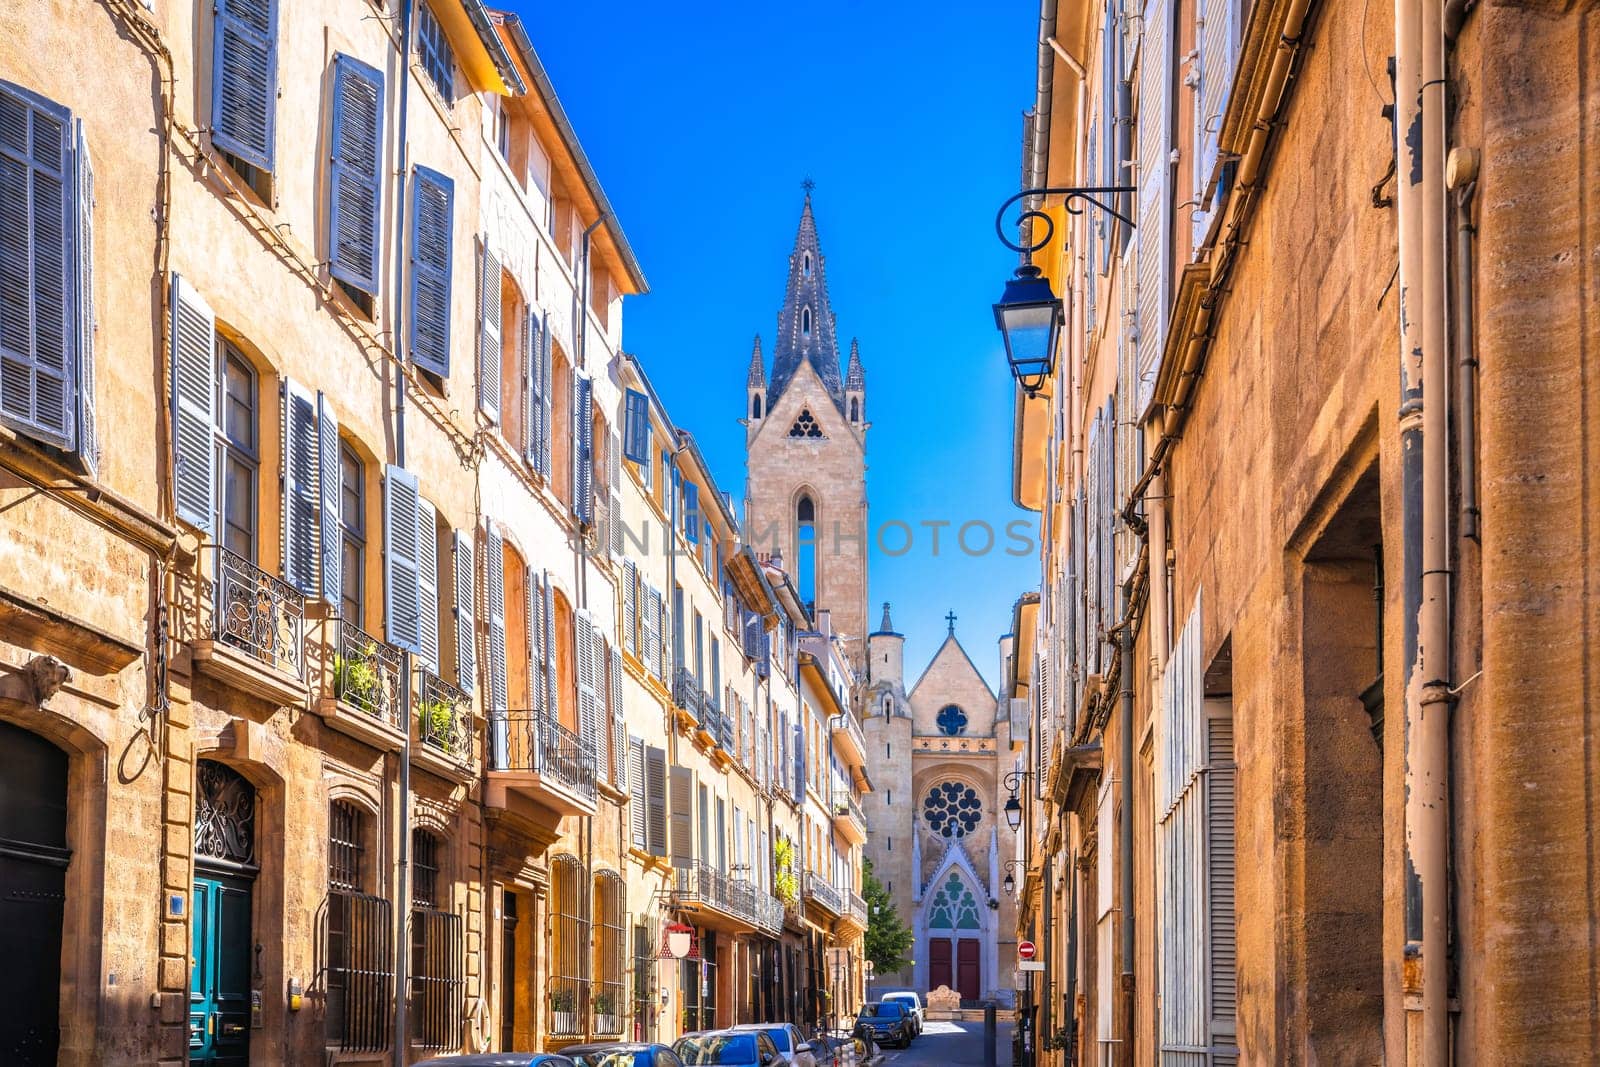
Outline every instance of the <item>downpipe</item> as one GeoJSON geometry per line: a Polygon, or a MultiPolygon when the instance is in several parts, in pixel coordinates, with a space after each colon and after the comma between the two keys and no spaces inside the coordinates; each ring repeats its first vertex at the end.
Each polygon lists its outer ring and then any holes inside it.
{"type": "Polygon", "coordinates": [[[1123,1016],[1121,1062],[1130,1067],[1136,1062],[1134,1051],[1135,997],[1135,947],[1133,859],[1134,851],[1133,754],[1134,676],[1132,610],[1134,582],[1130,578],[1122,587],[1125,612],[1119,635],[1121,657],[1119,725],[1119,793],[1122,811],[1119,821],[1121,936],[1122,973],[1121,984],[1123,1016]]]}

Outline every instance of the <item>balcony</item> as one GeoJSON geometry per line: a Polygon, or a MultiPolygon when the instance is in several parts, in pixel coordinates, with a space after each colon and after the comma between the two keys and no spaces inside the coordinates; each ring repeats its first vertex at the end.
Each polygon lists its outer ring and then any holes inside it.
{"type": "Polygon", "coordinates": [[[866,932],[869,920],[869,915],[866,903],[863,897],[857,893],[851,891],[843,894],[844,902],[844,909],[839,918],[841,925],[851,927],[860,932],[866,932]]]}
{"type": "Polygon", "coordinates": [[[867,839],[868,827],[864,812],[851,792],[847,791],[836,791],[833,795],[831,807],[834,829],[854,845],[864,845],[867,839]]]}
{"type": "Polygon", "coordinates": [[[703,924],[736,932],[761,931],[776,935],[781,929],[783,922],[783,905],[775,898],[744,878],[731,877],[697,860],[693,865],[676,869],[675,896],[678,904],[696,910],[703,924]]]}
{"type": "Polygon", "coordinates": [[[847,762],[864,768],[867,760],[867,746],[861,724],[854,714],[847,712],[831,717],[830,723],[832,734],[835,744],[841,747],[841,755],[847,762]]]}
{"type": "Polygon", "coordinates": [[[418,673],[418,699],[413,736],[413,758],[443,776],[466,784],[474,775],[471,699],[464,691],[422,668],[418,673]]]}
{"type": "Polygon", "coordinates": [[[704,745],[719,745],[725,720],[720,707],[720,702],[715,695],[702,693],[699,705],[700,712],[696,728],[697,737],[704,745]]]}
{"type": "Polygon", "coordinates": [[[673,680],[673,699],[683,724],[690,726],[698,724],[702,715],[703,696],[694,673],[686,667],[679,666],[676,670],[673,680]]]}
{"type": "Polygon", "coordinates": [[[201,629],[194,642],[193,655],[199,670],[275,704],[303,704],[307,694],[305,653],[306,607],[304,594],[238,555],[217,545],[202,549],[211,574],[200,581],[201,629]]]}
{"type": "Polygon", "coordinates": [[[491,711],[488,717],[488,804],[493,807],[508,808],[508,795],[514,794],[563,815],[592,815],[597,808],[596,758],[593,746],[546,713],[521,710],[491,711]]]}
{"type": "Polygon", "coordinates": [[[322,697],[317,710],[330,727],[385,750],[396,751],[403,747],[405,739],[401,715],[402,658],[400,651],[345,620],[336,620],[332,623],[336,631],[332,657],[326,672],[330,692],[322,697]]]}
{"type": "Polygon", "coordinates": [[[803,884],[803,898],[809,904],[814,904],[834,917],[840,916],[843,911],[843,900],[838,889],[822,876],[814,872],[806,872],[803,884]]]}

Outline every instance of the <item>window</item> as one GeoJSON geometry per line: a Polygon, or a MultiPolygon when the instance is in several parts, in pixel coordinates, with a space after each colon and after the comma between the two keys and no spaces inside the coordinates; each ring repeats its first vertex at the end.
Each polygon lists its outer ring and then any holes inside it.
{"type": "Polygon", "coordinates": [[[633,951],[633,1041],[652,1041],[655,1029],[653,1022],[655,1003],[654,978],[659,961],[656,957],[649,925],[637,921],[632,929],[633,951]]]}
{"type": "Polygon", "coordinates": [[[941,732],[947,736],[959,736],[965,733],[968,723],[967,715],[960,707],[952,704],[941,709],[937,716],[936,722],[941,732]]]}
{"type": "Polygon", "coordinates": [[[593,1004],[593,1034],[618,1038],[622,1031],[626,953],[625,932],[626,888],[620,876],[615,871],[601,871],[594,879],[595,927],[593,968],[597,981],[593,1004]]]}
{"type": "Polygon", "coordinates": [[[977,930],[981,928],[979,907],[976,898],[971,890],[957,874],[952,872],[946,881],[937,888],[931,901],[928,922],[929,928],[944,930],[977,930]]]}
{"type": "Polygon", "coordinates": [[[815,417],[809,410],[803,408],[790,429],[788,436],[792,438],[800,438],[821,439],[825,437],[815,417]]]}
{"type": "Polygon", "coordinates": [[[511,160],[511,116],[508,108],[503,100],[497,100],[497,106],[495,110],[496,145],[501,157],[509,164],[511,160]]]}
{"type": "Polygon", "coordinates": [[[412,829],[411,986],[410,1020],[413,1043],[426,1049],[452,1049],[459,1046],[462,1027],[461,1006],[464,983],[463,934],[461,917],[448,911],[448,894],[441,870],[442,838],[427,830],[412,829]]]}
{"type": "Polygon", "coordinates": [[[216,407],[215,443],[219,498],[217,504],[222,545],[228,550],[253,563],[257,557],[258,384],[255,370],[231,342],[221,341],[218,347],[219,368],[217,377],[220,393],[216,407]]]}
{"type": "Polygon", "coordinates": [[[850,401],[850,422],[860,422],[860,410],[859,399],[852,397],[850,401]]]}
{"type": "Polygon", "coordinates": [[[370,875],[365,859],[370,817],[352,802],[334,800],[329,809],[329,891],[324,911],[326,959],[326,1036],[343,1051],[380,1051],[389,1047],[393,981],[392,920],[389,900],[366,892],[370,875]]]}
{"type": "Polygon", "coordinates": [[[366,533],[365,518],[366,503],[362,461],[347,444],[340,444],[340,497],[341,569],[340,618],[359,626],[363,624],[364,586],[366,533]]]}
{"type": "Polygon", "coordinates": [[[923,815],[926,822],[935,833],[949,839],[959,839],[976,830],[982,817],[982,803],[975,790],[958,782],[947,781],[931,788],[924,800],[923,815]]]}
{"type": "Polygon", "coordinates": [[[801,330],[804,337],[810,338],[812,330],[812,316],[810,306],[802,308],[801,325],[801,330]]]}
{"type": "Polygon", "coordinates": [[[564,854],[555,857],[551,865],[553,940],[549,984],[550,1033],[554,1036],[576,1036],[583,1033],[581,1018],[589,982],[589,954],[590,922],[585,892],[585,879],[582,865],[575,856],[564,854]]]}
{"type": "Polygon", "coordinates": [[[329,849],[329,888],[348,891],[360,891],[363,887],[363,865],[364,855],[363,830],[364,814],[354,805],[345,801],[334,801],[330,810],[329,849]]]}
{"type": "Polygon", "coordinates": [[[808,278],[812,276],[812,258],[809,251],[803,254],[803,275],[808,278]]]}
{"type": "Polygon", "coordinates": [[[760,394],[756,394],[752,396],[751,419],[758,419],[762,418],[762,398],[760,394]]]}
{"type": "Polygon", "coordinates": [[[796,509],[798,550],[796,575],[799,594],[802,602],[808,605],[814,603],[816,595],[816,508],[810,496],[801,496],[796,509]]]}
{"type": "Polygon", "coordinates": [[[211,114],[210,131],[213,145],[222,152],[232,166],[263,199],[271,199],[266,174],[273,169],[277,63],[276,32],[277,3],[273,0],[218,0],[214,6],[211,114]]]}
{"type": "Polygon", "coordinates": [[[448,41],[441,25],[428,4],[424,2],[416,5],[418,52],[420,62],[438,94],[447,105],[454,104],[455,63],[448,41]]]}

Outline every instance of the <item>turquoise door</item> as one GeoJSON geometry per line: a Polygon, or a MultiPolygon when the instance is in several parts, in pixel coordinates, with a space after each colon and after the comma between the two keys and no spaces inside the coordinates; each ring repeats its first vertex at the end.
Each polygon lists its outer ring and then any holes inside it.
{"type": "Polygon", "coordinates": [[[202,873],[196,877],[193,894],[190,1035],[190,1063],[234,1067],[248,1064],[251,1014],[252,901],[250,880],[239,876],[202,873]]]}

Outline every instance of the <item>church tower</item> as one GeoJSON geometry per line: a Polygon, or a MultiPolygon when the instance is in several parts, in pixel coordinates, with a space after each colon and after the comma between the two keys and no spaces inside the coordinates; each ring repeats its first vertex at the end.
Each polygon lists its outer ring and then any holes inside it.
{"type": "Polygon", "coordinates": [[[859,674],[866,652],[868,531],[865,475],[866,389],[858,346],[852,342],[848,373],[842,372],[836,326],[808,187],[788,267],[787,282],[774,342],[770,376],[764,368],[759,335],[749,364],[744,422],[747,442],[746,539],[757,552],[778,555],[804,601],[831,614],[833,629],[840,635],[859,674]]]}

